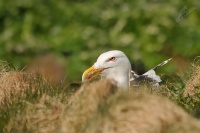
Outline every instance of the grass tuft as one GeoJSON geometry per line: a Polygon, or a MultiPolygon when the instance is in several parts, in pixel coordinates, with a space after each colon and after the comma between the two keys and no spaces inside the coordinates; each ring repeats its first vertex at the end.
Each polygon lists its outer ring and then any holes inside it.
{"type": "Polygon", "coordinates": [[[53,86],[42,78],[31,74],[27,72],[16,71],[15,68],[10,68],[8,64],[2,63],[0,67],[0,132],[10,133],[21,132],[44,132],[49,133],[53,132],[72,133],[88,133],[93,132],[106,133],[119,132],[142,133],[159,133],[184,132],[188,133],[193,132],[195,133],[200,132],[200,120],[196,119],[200,116],[200,96],[199,92],[200,76],[200,64],[193,64],[184,76],[174,75],[165,77],[166,80],[158,88],[152,88],[151,86],[145,85],[138,88],[132,88],[127,92],[119,91],[116,86],[107,81],[95,81],[91,83],[86,83],[77,88],[77,85],[73,86],[67,86],[61,85],[57,86],[53,86]]]}

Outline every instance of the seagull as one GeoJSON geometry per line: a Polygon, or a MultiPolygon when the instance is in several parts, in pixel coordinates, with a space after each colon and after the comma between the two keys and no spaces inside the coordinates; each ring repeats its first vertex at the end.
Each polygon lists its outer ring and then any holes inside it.
{"type": "Polygon", "coordinates": [[[101,79],[104,79],[109,80],[119,88],[123,90],[127,90],[130,88],[131,82],[136,82],[136,85],[134,86],[139,86],[141,81],[145,81],[144,80],[154,84],[155,85],[159,85],[157,84],[161,82],[160,76],[156,75],[155,70],[162,66],[171,60],[172,59],[169,59],[165,61],[141,75],[136,74],[135,72],[131,70],[131,64],[128,58],[122,51],[117,50],[113,50],[101,54],[98,58],[94,65],[89,68],[86,70],[84,72],[82,76],[82,81],[85,82],[90,80],[97,76],[101,75],[101,79]]]}

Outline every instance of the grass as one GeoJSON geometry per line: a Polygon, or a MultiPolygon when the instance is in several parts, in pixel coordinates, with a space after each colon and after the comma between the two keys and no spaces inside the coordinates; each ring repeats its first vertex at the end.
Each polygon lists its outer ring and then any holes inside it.
{"type": "Polygon", "coordinates": [[[200,81],[200,66],[198,63],[191,65],[190,69],[182,76],[175,75],[165,77],[166,80],[157,88],[152,88],[147,85],[145,85],[139,88],[131,88],[129,92],[121,92],[113,85],[106,81],[97,82],[97,81],[83,85],[78,89],[74,86],[67,86],[61,85],[57,86],[53,86],[38,76],[34,76],[29,73],[15,70],[13,67],[6,63],[1,63],[0,82],[0,132],[10,133],[19,132],[25,133],[30,132],[46,132],[50,133],[57,132],[83,133],[100,132],[100,133],[107,132],[122,132],[141,133],[146,132],[150,133],[189,132],[200,132],[200,122],[198,119],[200,116],[200,95],[199,91],[200,81]]]}

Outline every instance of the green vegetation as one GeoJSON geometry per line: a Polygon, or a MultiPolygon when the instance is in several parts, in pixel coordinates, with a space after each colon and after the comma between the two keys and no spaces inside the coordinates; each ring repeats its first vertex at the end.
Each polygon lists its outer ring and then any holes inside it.
{"type": "Polygon", "coordinates": [[[134,1],[130,0],[113,0],[109,1],[105,0],[61,0],[57,1],[53,0],[48,1],[42,0],[18,0],[14,2],[10,0],[1,0],[0,5],[0,56],[1,60],[12,62],[17,68],[21,69],[35,56],[41,53],[48,52],[54,53],[60,56],[65,51],[72,52],[72,56],[66,59],[65,63],[68,64],[67,74],[68,80],[72,81],[81,79],[81,74],[87,67],[92,65],[100,53],[113,49],[119,49],[125,52],[133,63],[133,67],[140,72],[138,64],[142,62],[144,69],[149,69],[167,58],[172,57],[176,63],[171,64],[162,69],[166,72],[178,71],[186,65],[188,58],[191,62],[199,53],[200,47],[199,43],[200,39],[199,25],[200,21],[199,16],[199,1],[179,0],[162,1],[152,0],[151,1],[141,0],[134,1]]]}

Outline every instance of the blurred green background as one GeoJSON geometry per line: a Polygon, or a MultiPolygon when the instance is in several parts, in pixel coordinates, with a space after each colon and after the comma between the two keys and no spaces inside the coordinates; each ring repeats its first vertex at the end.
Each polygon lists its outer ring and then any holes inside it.
{"type": "Polygon", "coordinates": [[[140,74],[168,58],[173,57],[173,61],[161,69],[162,73],[176,72],[183,71],[185,67],[195,59],[200,53],[200,20],[199,13],[200,1],[196,0],[120,0],[47,0],[0,0],[0,60],[11,62],[19,69],[23,68],[37,56],[46,53],[54,54],[66,64],[66,76],[69,81],[80,80],[83,71],[92,65],[100,54],[109,50],[117,49],[125,52],[131,61],[134,69],[140,74]]]}

